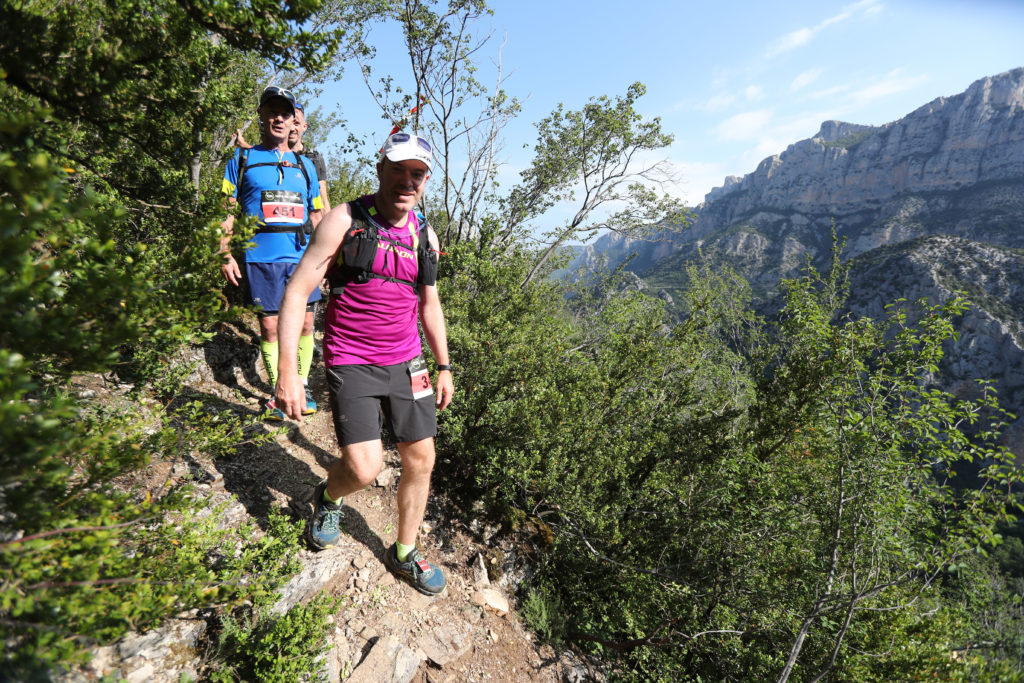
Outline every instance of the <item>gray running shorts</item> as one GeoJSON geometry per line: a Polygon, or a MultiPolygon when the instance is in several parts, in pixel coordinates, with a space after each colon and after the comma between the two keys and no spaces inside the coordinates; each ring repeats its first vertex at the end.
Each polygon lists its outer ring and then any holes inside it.
{"type": "Polygon", "coordinates": [[[340,365],[327,368],[327,380],[334,424],[339,446],[381,439],[381,429],[385,420],[396,442],[412,442],[435,436],[437,431],[435,397],[426,363],[421,355],[407,362],[388,366],[364,365],[340,365]]]}

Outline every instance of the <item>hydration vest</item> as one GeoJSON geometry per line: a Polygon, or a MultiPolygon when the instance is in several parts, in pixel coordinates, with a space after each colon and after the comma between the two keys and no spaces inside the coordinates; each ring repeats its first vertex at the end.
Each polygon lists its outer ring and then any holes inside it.
{"type": "MultiPolygon", "coordinates": [[[[308,212],[305,223],[299,226],[289,225],[269,225],[262,223],[256,228],[256,234],[267,233],[295,232],[300,246],[305,246],[307,242],[307,235],[311,234],[313,230],[312,222],[308,212]]],[[[239,150],[237,196],[240,202],[242,200],[245,183],[245,172],[247,168],[255,168],[263,166],[279,166],[283,162],[264,162],[248,165],[249,148],[239,150]]],[[[298,153],[293,151],[291,155],[295,156],[296,165],[305,179],[307,187],[307,198],[311,193],[311,181],[307,170],[298,153]]]]}
{"type": "Polygon", "coordinates": [[[417,275],[415,281],[377,274],[372,271],[380,240],[388,243],[399,249],[408,249],[408,246],[380,233],[377,223],[360,199],[348,202],[352,216],[352,224],[344,237],[335,262],[327,275],[332,294],[340,295],[346,285],[353,283],[361,284],[375,278],[407,285],[418,291],[419,285],[435,285],[438,268],[438,253],[429,247],[428,224],[424,218],[418,232],[410,225],[410,232],[413,236],[413,249],[417,255],[417,275]]]}

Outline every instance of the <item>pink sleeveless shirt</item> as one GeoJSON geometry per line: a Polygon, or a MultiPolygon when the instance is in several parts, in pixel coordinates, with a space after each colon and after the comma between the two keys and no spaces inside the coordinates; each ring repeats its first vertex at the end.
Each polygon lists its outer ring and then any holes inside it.
{"type": "MultiPolygon", "coordinates": [[[[366,283],[346,283],[341,293],[331,295],[325,318],[324,357],[326,367],[353,364],[392,365],[411,360],[422,352],[418,323],[418,294],[410,284],[371,277],[366,283]]],[[[397,227],[386,222],[373,208],[373,195],[366,195],[359,200],[369,209],[381,236],[386,236],[403,246],[397,246],[383,240],[379,241],[372,270],[375,274],[415,282],[418,271],[416,244],[420,226],[414,212],[410,211],[406,226],[397,227]]]]}

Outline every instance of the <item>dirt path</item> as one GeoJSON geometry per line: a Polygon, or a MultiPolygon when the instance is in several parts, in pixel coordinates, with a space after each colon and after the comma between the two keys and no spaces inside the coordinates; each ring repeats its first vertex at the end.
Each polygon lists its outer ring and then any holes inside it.
{"type": "MultiPolygon", "coordinates": [[[[390,451],[377,484],[344,499],[344,535],[340,546],[320,552],[301,551],[302,571],[283,588],[279,612],[324,591],[344,598],[331,634],[331,649],[323,665],[331,681],[537,681],[586,680],[586,675],[565,656],[559,658],[549,646],[539,647],[515,614],[514,595],[517,587],[513,572],[494,582],[488,581],[485,557],[503,557],[463,524],[443,519],[435,500],[444,493],[434,491],[419,541],[424,556],[444,569],[449,585],[440,596],[426,597],[393,577],[382,564],[384,549],[396,540],[397,524],[395,493],[401,471],[396,452],[390,451]]],[[[264,518],[272,505],[304,518],[310,514],[312,492],[337,453],[322,365],[316,364],[309,383],[322,409],[300,425],[287,421],[284,432],[260,447],[247,446],[231,457],[209,462],[200,456],[186,468],[212,500],[229,502],[228,517],[238,522],[248,517],[264,518]]],[[[258,414],[269,389],[256,358],[258,345],[251,325],[221,325],[214,339],[185,359],[196,364],[187,389],[242,416],[258,414]]],[[[163,671],[158,652],[122,647],[108,650],[96,665],[98,672],[114,664],[126,680],[179,680],[173,671],[163,671]],[[133,652],[134,666],[117,661],[117,652],[133,652]],[[146,678],[143,673],[157,673],[157,678],[146,678]]],[[[153,482],[173,476],[172,465],[164,463],[149,471],[153,482]]]]}

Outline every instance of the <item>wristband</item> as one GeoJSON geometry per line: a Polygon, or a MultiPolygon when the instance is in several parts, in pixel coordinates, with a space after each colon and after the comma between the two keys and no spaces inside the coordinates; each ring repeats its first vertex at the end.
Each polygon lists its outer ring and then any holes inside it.
{"type": "Polygon", "coordinates": [[[443,371],[448,370],[446,371],[452,372],[454,367],[450,364],[438,364],[437,366],[437,370],[439,371],[443,371]]]}

